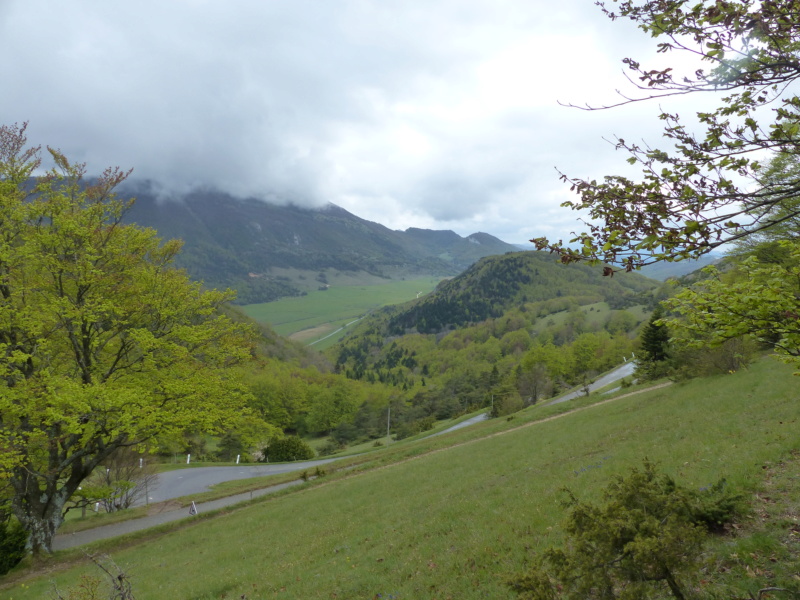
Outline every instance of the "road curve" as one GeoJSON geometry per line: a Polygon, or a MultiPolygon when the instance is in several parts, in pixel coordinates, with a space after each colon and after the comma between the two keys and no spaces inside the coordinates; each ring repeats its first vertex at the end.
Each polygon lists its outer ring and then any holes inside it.
{"type": "Polygon", "coordinates": [[[487,420],[489,416],[488,412],[485,412],[467,419],[444,430],[433,434],[426,437],[432,437],[440,435],[447,433],[487,420]]]}
{"type": "MultiPolygon", "coordinates": [[[[601,377],[593,383],[588,386],[590,392],[602,388],[609,384],[622,379],[633,374],[635,370],[636,365],[634,361],[628,361],[616,369],[601,377]]],[[[576,390],[547,403],[547,405],[555,404],[565,402],[584,395],[584,390],[576,390]]]]}
{"type": "MultiPolygon", "coordinates": [[[[189,496],[208,491],[213,485],[227,481],[313,469],[337,459],[320,459],[318,460],[272,464],[249,464],[221,467],[201,467],[162,472],[157,475],[157,484],[148,490],[148,499],[150,503],[156,503],[179,497],[189,496]]],[[[138,504],[144,504],[143,500],[138,504]]]]}
{"type": "MultiPolygon", "coordinates": [[[[614,382],[633,374],[635,370],[635,363],[632,361],[625,363],[616,369],[601,377],[589,386],[590,391],[594,391],[614,382]]],[[[449,428],[431,435],[431,437],[451,432],[489,419],[489,411],[472,417],[449,428]]],[[[546,404],[554,404],[567,401],[583,395],[583,391],[579,390],[567,394],[549,402],[546,404]]]]}

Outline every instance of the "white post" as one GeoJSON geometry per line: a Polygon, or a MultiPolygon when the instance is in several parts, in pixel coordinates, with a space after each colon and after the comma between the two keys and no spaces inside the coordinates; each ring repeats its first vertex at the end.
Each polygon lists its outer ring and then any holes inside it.
{"type": "Polygon", "coordinates": [[[192,455],[188,454],[187,453],[187,457],[186,464],[190,464],[190,456],[192,455]]]}
{"type": "Polygon", "coordinates": [[[142,468],[143,466],[143,458],[140,458],[139,461],[139,468],[142,468]]]}
{"type": "Polygon", "coordinates": [[[237,454],[236,463],[238,465],[240,461],[240,456],[241,455],[237,454]]]}

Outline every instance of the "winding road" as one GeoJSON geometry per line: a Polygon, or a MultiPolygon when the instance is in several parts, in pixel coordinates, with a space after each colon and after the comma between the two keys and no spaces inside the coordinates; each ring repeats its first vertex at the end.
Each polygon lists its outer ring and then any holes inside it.
{"type": "MultiPolygon", "coordinates": [[[[233,467],[202,467],[169,471],[158,474],[158,481],[155,489],[149,490],[149,502],[156,503],[175,498],[189,496],[207,491],[214,485],[222,482],[311,469],[331,462],[337,459],[320,459],[316,460],[290,463],[268,464],[250,464],[233,467]]],[[[590,391],[594,391],[633,374],[635,369],[635,363],[630,361],[601,377],[589,386],[590,391]]],[[[482,413],[433,435],[439,435],[460,429],[488,419],[488,413],[482,413]]],[[[577,390],[569,393],[547,403],[554,404],[565,402],[583,395],[583,390],[577,390]]]]}
{"type": "MultiPolygon", "coordinates": [[[[158,475],[158,484],[149,492],[149,501],[153,504],[174,498],[189,496],[209,490],[210,486],[227,481],[312,469],[338,459],[320,459],[293,463],[246,465],[231,467],[202,467],[164,472],[158,475]]],[[[176,510],[164,505],[164,511],[141,518],[70,534],[56,535],[53,546],[53,550],[61,550],[136,531],[177,520],[192,517],[185,507],[176,510]]],[[[302,483],[301,479],[204,503],[198,504],[196,509],[201,513],[231,505],[302,483]]],[[[589,386],[592,391],[633,374],[636,363],[628,362],[605,375],[589,386]]],[[[488,419],[488,413],[481,413],[434,435],[451,432],[488,419]]],[[[568,401],[582,395],[583,391],[575,391],[547,403],[554,404],[568,401]]]]}
{"type": "MultiPolygon", "coordinates": [[[[628,361],[616,369],[599,378],[588,386],[590,392],[595,391],[612,383],[634,374],[636,365],[634,361],[628,361]]],[[[547,405],[557,404],[571,400],[584,395],[584,391],[581,389],[566,394],[547,403],[547,405]]]]}
{"type": "MultiPolygon", "coordinates": [[[[162,472],[157,475],[157,483],[149,493],[149,503],[156,503],[175,498],[189,496],[207,491],[214,485],[223,482],[312,469],[337,459],[320,459],[316,460],[287,463],[230,466],[226,467],[201,467],[162,472]]],[[[144,504],[144,499],[139,504],[144,504]]]]}

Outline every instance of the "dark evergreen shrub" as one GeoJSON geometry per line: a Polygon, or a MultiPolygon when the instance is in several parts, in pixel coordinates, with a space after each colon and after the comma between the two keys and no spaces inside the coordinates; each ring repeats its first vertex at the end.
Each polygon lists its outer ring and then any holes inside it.
{"type": "Polygon", "coordinates": [[[26,533],[22,527],[16,520],[7,519],[3,522],[0,522],[0,575],[6,574],[23,559],[26,553],[25,548],[27,537],[26,533]]]}
{"type": "Polygon", "coordinates": [[[264,459],[273,462],[280,462],[302,460],[307,460],[315,457],[315,453],[313,449],[299,437],[293,436],[287,436],[287,437],[271,442],[270,445],[263,450],[264,459]]]}

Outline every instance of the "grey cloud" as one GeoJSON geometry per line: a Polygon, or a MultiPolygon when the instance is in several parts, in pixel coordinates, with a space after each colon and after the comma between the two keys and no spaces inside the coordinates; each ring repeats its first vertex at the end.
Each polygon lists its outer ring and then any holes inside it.
{"type": "Polygon", "coordinates": [[[0,6],[0,50],[8,59],[0,63],[0,78],[6,83],[0,102],[5,122],[29,120],[31,141],[55,146],[98,171],[111,164],[134,168],[136,177],[155,180],[167,193],[198,185],[214,186],[238,195],[309,204],[336,202],[354,213],[394,227],[418,217],[420,226],[471,228],[517,236],[521,218],[532,210],[560,228],[563,212],[550,213],[564,196],[553,166],[579,176],[598,173],[621,160],[601,138],[632,129],[642,110],[587,114],[557,106],[556,99],[575,102],[610,97],[619,83],[593,80],[600,56],[608,52],[614,73],[619,71],[619,59],[644,49],[645,36],[624,37],[630,26],[611,23],[580,0],[568,0],[546,10],[527,0],[345,0],[334,2],[290,0],[224,2],[195,0],[116,2],[89,0],[55,3],[38,0],[8,0],[0,6]],[[551,46],[526,54],[539,38],[551,46]]]}

